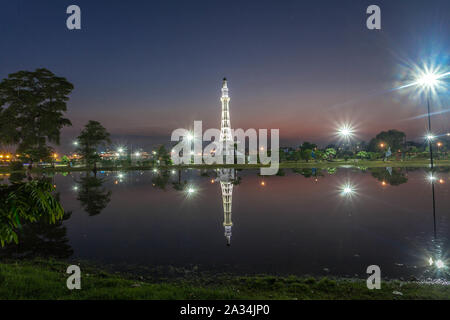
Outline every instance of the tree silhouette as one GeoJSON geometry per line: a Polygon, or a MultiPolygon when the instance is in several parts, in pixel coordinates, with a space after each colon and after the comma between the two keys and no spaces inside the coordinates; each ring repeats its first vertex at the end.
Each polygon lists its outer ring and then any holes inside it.
{"type": "Polygon", "coordinates": [[[77,198],[80,202],[83,208],[90,216],[94,216],[100,214],[102,210],[106,208],[111,199],[112,192],[103,188],[104,179],[98,178],[94,175],[91,176],[89,172],[84,177],[80,178],[79,182],[80,186],[77,198]]]}
{"type": "Polygon", "coordinates": [[[94,165],[93,171],[95,173],[97,169],[96,165],[100,158],[97,152],[98,147],[110,143],[110,134],[106,130],[100,123],[96,121],[90,120],[85,126],[81,133],[77,138],[78,146],[77,151],[85,162],[87,166],[94,165]]]}
{"type": "Polygon", "coordinates": [[[33,162],[50,159],[52,149],[47,143],[60,144],[60,132],[63,127],[72,125],[70,121],[62,116],[67,109],[66,103],[69,99],[68,96],[73,89],[73,85],[64,78],[55,76],[51,71],[43,68],[33,71],[21,71],[10,74],[0,84],[0,138],[0,142],[18,145],[17,151],[32,167],[33,162]]]}

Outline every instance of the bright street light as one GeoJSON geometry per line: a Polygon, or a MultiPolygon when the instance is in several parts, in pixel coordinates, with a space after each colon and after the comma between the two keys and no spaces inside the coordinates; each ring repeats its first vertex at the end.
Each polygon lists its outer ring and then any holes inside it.
{"type": "Polygon", "coordinates": [[[429,70],[425,70],[427,71],[422,71],[422,72],[417,79],[416,82],[417,85],[428,88],[433,88],[437,86],[439,82],[439,80],[442,76],[429,70]]]}
{"type": "Polygon", "coordinates": [[[351,125],[347,124],[345,124],[338,129],[338,134],[342,137],[347,139],[354,135],[354,130],[351,125]]]}
{"type": "Polygon", "coordinates": [[[437,268],[440,269],[444,267],[445,267],[445,265],[443,261],[439,259],[439,261],[438,259],[435,263],[437,268]]]}

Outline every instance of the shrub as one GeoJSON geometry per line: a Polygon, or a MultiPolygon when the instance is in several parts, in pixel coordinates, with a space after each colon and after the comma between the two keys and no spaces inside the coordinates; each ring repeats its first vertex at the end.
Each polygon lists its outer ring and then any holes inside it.
{"type": "Polygon", "coordinates": [[[14,161],[9,164],[9,168],[13,171],[18,171],[23,169],[23,165],[22,162],[18,161],[14,161]]]}

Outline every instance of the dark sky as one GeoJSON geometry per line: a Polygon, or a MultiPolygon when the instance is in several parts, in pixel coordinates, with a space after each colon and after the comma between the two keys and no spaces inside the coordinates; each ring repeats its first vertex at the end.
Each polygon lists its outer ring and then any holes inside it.
{"type": "MultiPolygon", "coordinates": [[[[2,1],[0,8],[0,79],[17,70],[45,67],[73,83],[75,87],[68,106],[68,115],[74,126],[63,130],[64,144],[75,137],[89,119],[98,120],[123,143],[143,144],[154,139],[169,140],[171,131],[179,127],[191,127],[194,120],[203,120],[205,127],[219,127],[221,79],[225,76],[229,79],[232,128],[279,128],[282,141],[297,143],[307,140],[322,143],[331,142],[338,122],[350,121],[358,128],[358,138],[367,140],[380,131],[395,128],[406,131],[408,139],[419,139],[425,132],[425,119],[407,120],[426,112],[424,102],[405,90],[391,92],[403,75],[406,62],[437,61],[448,66],[450,47],[450,0],[380,0],[252,1],[192,1],[100,1],[30,0],[2,1]],[[71,4],[80,5],[82,14],[82,30],[70,31],[66,28],[66,7],[71,4]],[[367,30],[365,9],[373,3],[381,7],[382,31],[367,30]]],[[[450,113],[444,113],[432,119],[437,133],[449,132],[450,113]]],[[[433,111],[449,109],[449,92],[444,90],[433,102],[433,111]]]]}

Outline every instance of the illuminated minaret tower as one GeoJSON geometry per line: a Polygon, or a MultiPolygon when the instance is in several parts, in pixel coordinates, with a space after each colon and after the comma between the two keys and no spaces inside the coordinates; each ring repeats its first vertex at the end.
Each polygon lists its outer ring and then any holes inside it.
{"type": "Polygon", "coordinates": [[[232,142],[233,141],[231,133],[231,128],[230,117],[229,104],[230,98],[228,94],[227,79],[225,78],[224,77],[221,91],[222,91],[221,101],[222,105],[221,123],[221,127],[220,142],[221,142],[225,145],[232,142]]]}
{"type": "Polygon", "coordinates": [[[217,169],[218,178],[220,182],[221,187],[223,204],[224,216],[224,220],[223,224],[224,228],[224,234],[226,238],[228,247],[231,243],[231,229],[233,224],[232,221],[232,198],[234,175],[234,169],[228,168],[217,169]]]}

